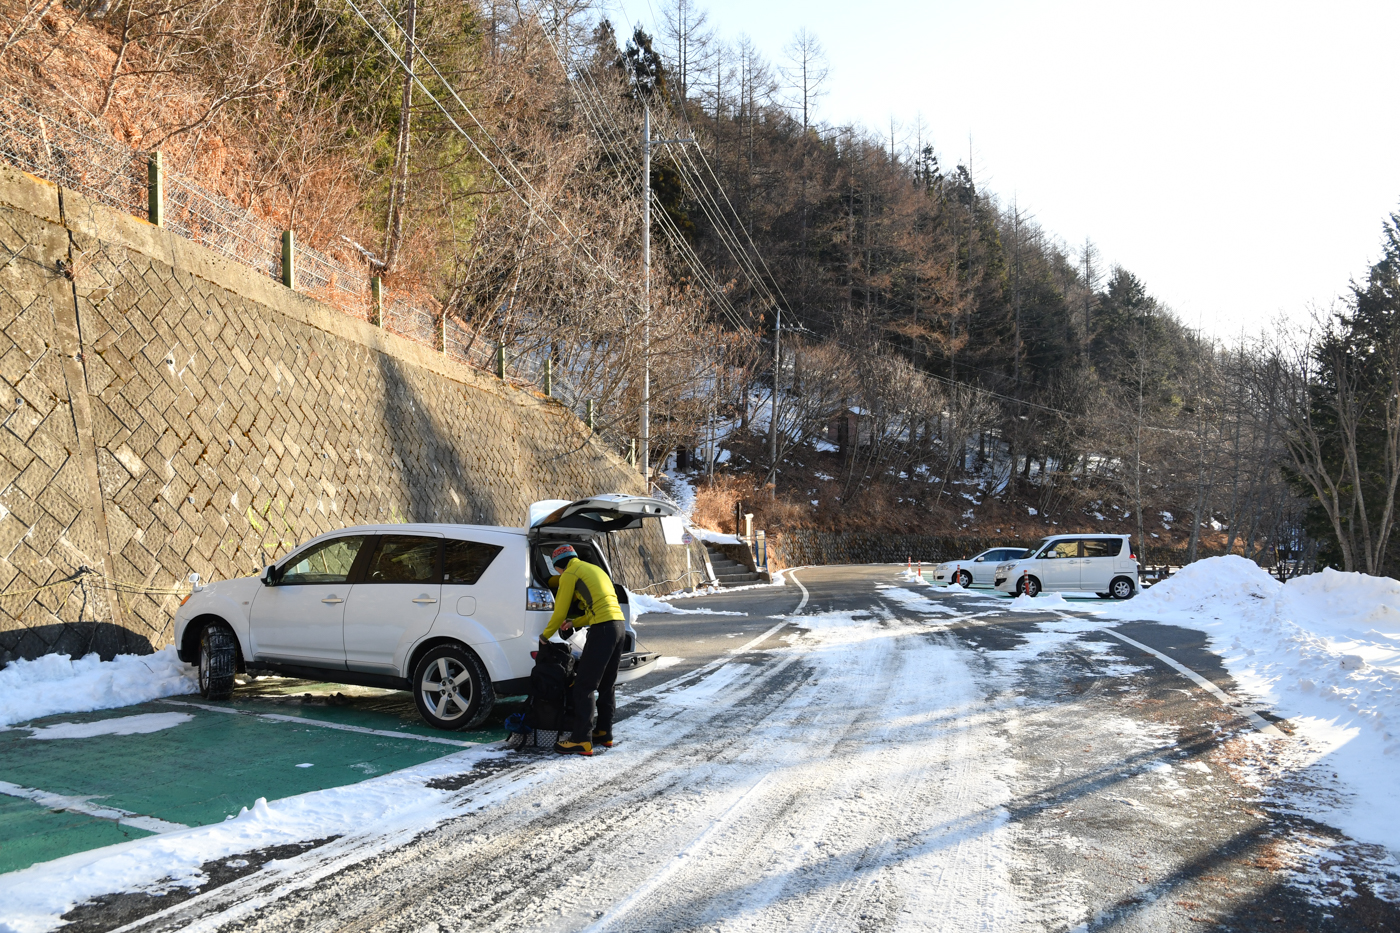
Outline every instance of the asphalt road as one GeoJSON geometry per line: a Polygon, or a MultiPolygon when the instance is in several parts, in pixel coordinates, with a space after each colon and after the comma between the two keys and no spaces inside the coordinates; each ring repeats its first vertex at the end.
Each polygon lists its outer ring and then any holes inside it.
{"type": "MultiPolygon", "coordinates": [[[[143,895],[107,899],[69,914],[74,929],[407,930],[871,930],[904,929],[1400,931],[1400,910],[1376,897],[1378,854],[1291,812],[1270,780],[1256,720],[1210,695],[1159,658],[1075,619],[1075,611],[1012,612],[1007,601],[902,587],[893,566],[808,568],[795,573],[808,593],[793,585],[719,593],[675,604],[745,615],[647,615],[636,624],[641,644],[668,657],[666,665],[622,687],[617,747],[587,762],[524,753],[459,776],[462,815],[417,836],[359,855],[332,842],[291,852],[250,853],[251,872],[227,882],[215,876],[203,894],[174,909],[143,895]],[[805,639],[842,614],[888,630],[888,647],[867,639],[843,656],[800,652],[805,639]],[[933,722],[907,701],[916,688],[947,703],[933,722]],[[1321,839],[1336,857],[1308,862],[1304,853],[1321,839]],[[285,858],[266,879],[257,868],[285,858]]],[[[1235,685],[1197,632],[1140,621],[1117,629],[1232,693],[1235,685]]]]}

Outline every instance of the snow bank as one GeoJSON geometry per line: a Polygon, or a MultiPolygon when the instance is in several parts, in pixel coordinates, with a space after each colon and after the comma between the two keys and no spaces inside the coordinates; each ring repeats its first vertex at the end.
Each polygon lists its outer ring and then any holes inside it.
{"type": "Polygon", "coordinates": [[[164,697],[195,693],[198,689],[196,669],[179,660],[172,645],[150,655],[120,655],[105,663],[94,653],[77,660],[53,653],[33,660],[16,660],[0,671],[0,728],[50,715],[116,708],[164,697]]]}
{"type": "Polygon", "coordinates": [[[664,600],[648,595],[629,591],[629,600],[633,606],[635,611],[642,613],[718,615],[727,616],[745,616],[747,613],[714,610],[705,608],[687,609],[675,606],[664,600]]]}
{"type": "Polygon", "coordinates": [[[1129,601],[1104,608],[1104,617],[1128,619],[1147,618],[1203,630],[1242,689],[1291,722],[1302,741],[1301,764],[1318,784],[1327,783],[1335,772],[1340,793],[1311,802],[1311,814],[1356,838],[1400,851],[1400,797],[1394,793],[1394,775],[1400,763],[1400,580],[1327,570],[1281,584],[1253,563],[1235,555],[1201,560],[1129,601]]]}

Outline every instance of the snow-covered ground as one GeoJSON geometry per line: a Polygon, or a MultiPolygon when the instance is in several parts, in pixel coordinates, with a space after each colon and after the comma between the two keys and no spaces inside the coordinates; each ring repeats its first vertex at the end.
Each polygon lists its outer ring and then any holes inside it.
{"type": "Polygon", "coordinates": [[[968,651],[942,632],[945,619],[913,621],[874,611],[816,613],[790,619],[802,626],[744,663],[716,663],[631,698],[647,702],[625,722],[625,742],[590,761],[541,757],[460,792],[432,788],[432,782],[502,752],[480,748],[354,785],[256,805],[223,824],[167,833],[38,865],[0,877],[1,928],[27,933],[55,928],[63,911],[99,893],[197,886],[206,880],[200,864],[267,846],[338,835],[334,842],[265,869],[255,896],[240,900],[233,882],[205,927],[227,926],[297,890],[285,908],[324,924],[328,913],[375,907],[388,895],[394,912],[442,909],[425,897],[398,906],[392,892],[422,885],[424,865],[398,865],[422,856],[404,843],[455,818],[461,827],[449,866],[432,857],[429,866],[458,878],[483,859],[496,881],[482,903],[464,913],[481,929],[579,928],[612,930],[689,928],[708,907],[696,905],[696,892],[719,893],[734,929],[789,930],[846,927],[875,906],[894,921],[887,928],[923,930],[931,917],[945,918],[947,929],[1006,929],[1017,925],[1020,908],[1011,877],[1008,763],[997,714],[979,710],[984,698],[968,651]],[[561,884],[539,885],[540,853],[571,850],[603,830],[612,838],[584,852],[592,868],[561,884]],[[376,855],[374,887],[339,880],[376,855]],[[582,781],[609,794],[564,792],[582,781]],[[617,800],[627,800],[626,819],[617,820],[617,800]]]}
{"type": "Polygon", "coordinates": [[[1312,801],[1312,815],[1356,838],[1400,851],[1400,796],[1396,792],[1400,761],[1400,580],[1327,570],[1281,583],[1253,563],[1236,555],[1200,560],[1128,602],[1104,607],[1102,618],[1118,620],[1150,619],[1203,630],[1244,692],[1264,709],[1289,720],[1298,740],[1292,749],[1294,769],[1321,766],[1338,776],[1338,793],[1312,801]]]}
{"type": "MultiPolygon", "coordinates": [[[[1030,698],[1019,675],[1066,651],[1094,667],[1094,681],[1135,674],[1108,639],[1082,636],[1124,622],[1152,620],[1204,630],[1244,693],[1290,721],[1297,734],[1259,742],[1284,768],[1337,774],[1331,794],[1272,800],[1395,852],[1400,849],[1394,788],[1400,637],[1400,582],[1329,572],[1281,584],[1238,557],[1200,561],[1130,602],[1101,603],[935,588],[891,566],[865,610],[822,609],[790,617],[732,653],[666,682],[623,695],[629,711],[618,746],[590,760],[517,757],[513,767],[465,786],[446,780],[504,755],[498,748],[478,748],[354,785],[256,804],[226,823],[165,833],[0,875],[0,932],[53,930],[71,906],[112,891],[160,891],[206,883],[202,864],[276,845],[339,836],[183,906],[206,928],[237,926],[259,914],[265,926],[287,929],[393,915],[395,929],[424,929],[448,916],[470,916],[478,929],[692,929],[757,930],[857,929],[868,912],[880,928],[961,930],[1069,928],[1092,915],[1095,889],[1076,879],[1033,908],[1025,899],[1026,854],[1046,842],[1022,826],[1038,809],[1017,804],[1016,735],[1038,721],[1049,733],[1064,727],[1067,708],[1053,695],[1030,698]],[[1021,643],[988,652],[973,623],[1024,609],[1014,620],[1021,643]],[[540,852],[564,852],[589,870],[540,884],[540,852]],[[574,793],[581,781],[607,793],[574,793]]],[[[149,657],[114,661],[47,659],[0,671],[0,712],[10,724],[41,715],[107,707],[191,690],[190,670],[169,656],[154,665],[149,657]]],[[[1109,799],[1135,816],[1157,812],[1163,827],[1213,779],[1207,759],[1155,756],[1103,762],[1116,775],[1109,799]]],[[[1136,754],[1178,748],[1170,725],[1147,718],[1115,720],[1098,733],[1136,754]]],[[[1069,820],[1054,838],[1078,845],[1069,820]]],[[[1260,775],[1262,791],[1279,775],[1260,775]]]]}
{"type": "MultiPolygon", "coordinates": [[[[1400,853],[1400,796],[1395,793],[1400,765],[1400,580],[1327,570],[1282,584],[1254,563],[1236,555],[1201,560],[1126,602],[1067,601],[1059,593],[1017,598],[1006,604],[1011,611],[1072,613],[1092,619],[1090,627],[1145,620],[1174,624],[1203,631],[1241,689],[1242,698],[1257,708],[1288,720],[1297,740],[1281,750],[1287,770],[1327,773],[1333,790],[1301,803],[1308,814],[1357,838],[1400,853]]],[[[919,586],[931,585],[909,573],[900,576],[919,586]]]]}

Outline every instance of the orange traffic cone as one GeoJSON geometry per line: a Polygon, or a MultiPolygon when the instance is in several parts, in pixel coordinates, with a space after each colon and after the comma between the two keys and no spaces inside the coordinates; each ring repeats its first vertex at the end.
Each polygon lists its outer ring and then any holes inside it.
{"type": "Polygon", "coordinates": [[[1028,570],[1023,569],[1022,592],[1029,597],[1028,570]]]}

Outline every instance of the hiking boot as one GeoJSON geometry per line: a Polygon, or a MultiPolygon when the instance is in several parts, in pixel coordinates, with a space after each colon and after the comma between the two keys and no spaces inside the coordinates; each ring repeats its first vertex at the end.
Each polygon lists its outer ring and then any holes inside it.
{"type": "Polygon", "coordinates": [[[558,754],[570,755],[593,756],[592,745],[589,741],[577,742],[561,739],[555,743],[554,749],[558,754]]]}
{"type": "Polygon", "coordinates": [[[592,734],[592,745],[597,746],[601,746],[609,748],[613,747],[614,743],[613,737],[610,730],[595,730],[592,734]]]}

